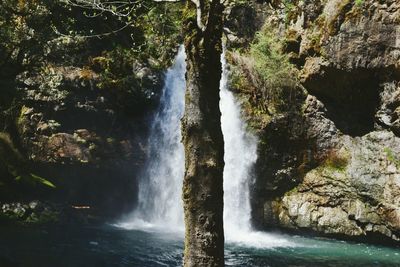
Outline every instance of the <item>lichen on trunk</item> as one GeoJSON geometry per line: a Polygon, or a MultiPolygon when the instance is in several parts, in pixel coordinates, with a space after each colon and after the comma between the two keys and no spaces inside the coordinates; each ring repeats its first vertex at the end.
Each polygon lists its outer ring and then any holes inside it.
{"type": "MultiPolygon", "coordinates": [[[[206,1],[202,2],[201,19],[204,24],[204,28],[200,27],[195,17],[189,17],[185,27],[185,45],[187,56],[187,71],[186,78],[187,86],[185,108],[185,114],[182,120],[182,132],[185,149],[185,174],[183,188],[183,196],[185,216],[185,226],[186,230],[185,241],[184,266],[224,266],[223,201],[223,139],[220,121],[221,113],[219,107],[219,86],[221,75],[221,65],[220,58],[222,50],[221,38],[222,34],[223,6],[219,0],[210,2],[206,1]]],[[[197,9],[188,1],[188,12],[197,9]]]]}

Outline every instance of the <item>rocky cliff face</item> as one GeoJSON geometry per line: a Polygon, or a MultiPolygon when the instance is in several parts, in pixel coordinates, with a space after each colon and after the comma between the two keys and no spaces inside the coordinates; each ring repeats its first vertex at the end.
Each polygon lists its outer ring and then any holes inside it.
{"type": "MultiPolygon", "coordinates": [[[[287,2],[273,1],[274,9],[270,4],[254,3],[254,10],[267,20],[266,26],[282,41],[282,51],[298,71],[298,86],[293,89],[291,97],[280,96],[280,100],[289,104],[278,110],[270,107],[276,105],[270,101],[267,106],[263,123],[254,122],[259,110],[260,100],[253,100],[251,94],[257,96],[258,92],[253,80],[242,70],[240,74],[246,78],[247,92],[242,88],[235,88],[242,97],[248,119],[260,136],[259,152],[256,170],[257,175],[252,201],[254,223],[261,228],[277,227],[315,231],[319,233],[351,236],[384,237],[395,240],[400,239],[400,156],[399,122],[400,86],[400,5],[398,1],[370,1],[328,0],[324,1],[296,1],[294,6],[287,2]],[[250,109],[248,103],[253,103],[250,109]]],[[[231,43],[237,42],[236,38],[230,38],[231,43]]]]}

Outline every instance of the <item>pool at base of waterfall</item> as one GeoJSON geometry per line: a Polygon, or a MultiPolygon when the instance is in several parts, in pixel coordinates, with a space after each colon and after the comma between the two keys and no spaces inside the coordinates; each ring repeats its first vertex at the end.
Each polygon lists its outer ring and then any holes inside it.
{"type": "MultiPolygon", "coordinates": [[[[69,226],[45,227],[1,226],[0,231],[0,267],[91,267],[136,266],[140,267],[173,266],[181,266],[183,250],[183,232],[163,232],[149,228],[145,231],[141,230],[128,230],[110,225],[94,226],[69,226]]],[[[325,239],[263,233],[261,237],[256,234],[250,238],[252,242],[228,242],[225,252],[226,260],[226,266],[262,266],[281,267],[288,266],[293,267],[354,266],[400,266],[400,248],[393,248],[325,239]],[[257,238],[265,239],[262,243],[257,243],[257,238]]]]}

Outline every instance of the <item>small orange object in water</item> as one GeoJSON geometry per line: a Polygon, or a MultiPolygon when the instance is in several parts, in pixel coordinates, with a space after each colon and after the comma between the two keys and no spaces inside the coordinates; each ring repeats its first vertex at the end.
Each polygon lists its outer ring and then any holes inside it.
{"type": "Polygon", "coordinates": [[[77,209],[89,209],[92,207],[88,206],[71,206],[72,208],[77,209]]]}

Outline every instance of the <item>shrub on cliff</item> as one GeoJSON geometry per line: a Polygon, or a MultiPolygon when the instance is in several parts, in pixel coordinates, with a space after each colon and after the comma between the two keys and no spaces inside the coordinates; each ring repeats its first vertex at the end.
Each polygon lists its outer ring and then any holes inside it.
{"type": "Polygon", "coordinates": [[[288,55],[283,51],[284,47],[284,42],[274,30],[267,23],[255,36],[254,40],[248,49],[244,51],[233,51],[228,54],[228,59],[232,65],[231,72],[231,88],[242,96],[242,102],[249,125],[254,129],[262,129],[267,125],[273,113],[286,111],[296,106],[293,101],[299,93],[298,71],[293,64],[290,63],[288,55]]]}
{"type": "Polygon", "coordinates": [[[297,78],[297,71],[293,65],[289,61],[287,54],[283,53],[283,43],[275,33],[266,24],[261,31],[256,34],[255,40],[251,46],[250,51],[250,58],[252,59],[254,71],[256,72],[258,86],[262,93],[264,98],[280,105],[285,99],[285,94],[288,94],[288,91],[296,87],[298,83],[297,78]]]}

